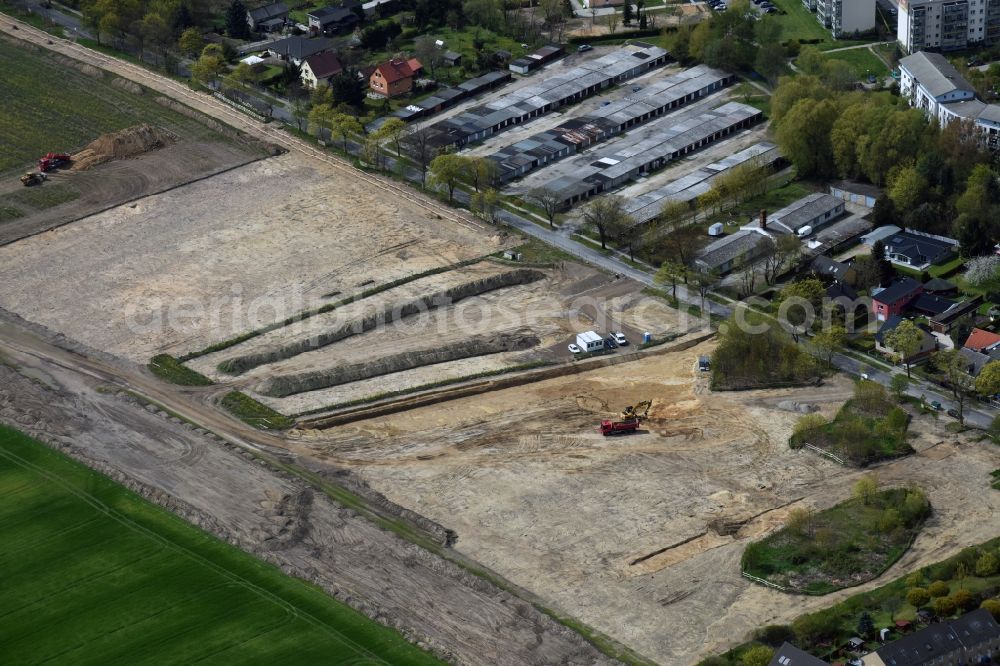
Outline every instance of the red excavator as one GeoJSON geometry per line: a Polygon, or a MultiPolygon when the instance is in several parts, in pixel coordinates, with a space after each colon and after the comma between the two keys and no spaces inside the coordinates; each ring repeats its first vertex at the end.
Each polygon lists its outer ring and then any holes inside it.
{"type": "Polygon", "coordinates": [[[71,161],[71,155],[64,153],[58,153],[50,152],[39,159],[38,164],[39,171],[44,173],[55,169],[71,161]]]}
{"type": "Polygon", "coordinates": [[[638,428],[642,420],[646,418],[652,401],[643,401],[634,406],[628,406],[622,413],[620,420],[602,420],[600,427],[601,433],[606,436],[635,432],[638,428]]]}

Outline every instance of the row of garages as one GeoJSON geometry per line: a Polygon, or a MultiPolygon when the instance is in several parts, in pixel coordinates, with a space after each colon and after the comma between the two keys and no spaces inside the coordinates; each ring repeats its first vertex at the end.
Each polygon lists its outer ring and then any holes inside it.
{"type": "Polygon", "coordinates": [[[576,153],[594,144],[624,132],[630,128],[649,121],[715,92],[732,83],[736,78],[732,75],[700,64],[634,91],[623,98],[600,107],[587,114],[569,120],[558,127],[541,132],[504,148],[489,157],[497,164],[498,177],[501,183],[507,183],[549,163],[576,153]]]}
{"type": "Polygon", "coordinates": [[[534,84],[523,87],[430,126],[429,144],[435,147],[461,146],[482,140],[511,126],[520,124],[545,114],[564,105],[579,101],[615,84],[662,66],[667,62],[668,54],[663,48],[639,42],[634,42],[613,52],[561,72],[555,72],[534,84]]]}
{"type": "Polygon", "coordinates": [[[633,140],[620,141],[604,155],[576,170],[572,175],[563,176],[548,182],[543,187],[558,194],[564,207],[569,207],[591,197],[619,186],[642,175],[659,169],[667,164],[742,129],[748,128],[764,118],[760,110],[740,102],[729,102],[709,111],[697,112],[683,116],[671,125],[659,131],[648,133],[633,140]]]}
{"type": "Polygon", "coordinates": [[[690,203],[710,190],[715,179],[737,167],[749,163],[762,167],[771,167],[783,158],[777,147],[771,142],[764,141],[755,144],[712,164],[707,165],[670,182],[663,186],[630,199],[625,209],[636,223],[642,224],[657,217],[668,202],[676,201],[690,203]]]}

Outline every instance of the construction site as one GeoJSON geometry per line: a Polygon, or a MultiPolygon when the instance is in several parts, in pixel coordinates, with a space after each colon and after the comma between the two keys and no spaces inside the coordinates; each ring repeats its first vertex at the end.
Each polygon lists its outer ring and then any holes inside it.
{"type": "MultiPolygon", "coordinates": [[[[525,235],[483,222],[386,177],[360,171],[338,157],[147,70],[99,55],[94,62],[231,127],[239,142],[219,144],[232,161],[205,163],[196,178],[169,181],[197,146],[184,134],[159,125],[96,136],[71,150],[37,190],[62,180],[83,192],[78,200],[0,225],[0,285],[0,419],[66,452],[230,543],[312,583],[445,661],[467,664],[606,664],[615,653],[636,663],[689,664],[734,645],[763,624],[784,623],[867,586],[822,597],[791,596],[753,584],[739,575],[744,546],[780,527],[794,508],[824,509],[846,499],[862,471],[787,445],[794,423],[808,410],[831,418],[853,394],[853,380],[835,373],[810,388],[711,392],[706,368],[717,342],[706,322],[684,315],[637,281],[553,253],[532,261],[525,235]],[[222,411],[220,397],[238,390],[296,423],[282,432],[262,432],[222,411]],[[149,371],[150,360],[163,353],[206,378],[205,386],[169,385],[149,371]],[[573,353],[569,344],[590,330],[599,337],[600,354],[573,353]],[[111,192],[87,184],[134,181],[141,185],[111,192]]],[[[641,125],[587,153],[527,170],[508,192],[578,175],[571,198],[598,194],[582,165],[629,149],[650,150],[651,135],[673,126],[699,144],[663,146],[653,175],[639,156],[619,169],[622,188],[642,211],[698,191],[719,174],[750,159],[776,160],[756,108],[732,100],[725,72],[661,70],[665,54],[644,44],[651,64],[636,66],[610,47],[554,64],[554,71],[591,67],[588,81],[567,82],[574,118],[601,108],[593,94],[613,85],[679,87],[673,108],[637,112],[624,89],[611,90],[641,125]]],[[[909,551],[871,587],[992,537],[1000,499],[969,479],[986,479],[1000,464],[996,446],[948,430],[934,415],[913,415],[914,454],[878,466],[884,484],[918,484],[935,510],[909,551]]],[[[544,104],[527,110],[535,122],[462,138],[476,154],[488,154],[563,123],[544,104]]],[[[90,51],[56,41],[66,58],[92,57],[90,51]]],[[[482,100],[457,106],[448,119],[482,106],[482,100]]],[[[531,77],[497,91],[500,96],[531,84],[531,77]]],[[[49,35],[18,31],[41,45],[49,35]]],[[[14,175],[1,188],[24,188],[14,175]]]]}

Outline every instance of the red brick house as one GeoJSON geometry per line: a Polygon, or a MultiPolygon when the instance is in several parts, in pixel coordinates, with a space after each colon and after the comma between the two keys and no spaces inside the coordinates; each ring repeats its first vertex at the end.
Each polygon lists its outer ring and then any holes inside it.
{"type": "Polygon", "coordinates": [[[415,57],[408,60],[394,59],[378,65],[369,78],[369,87],[376,94],[390,98],[407,93],[413,88],[413,78],[422,71],[422,65],[415,57]]]}
{"type": "Polygon", "coordinates": [[[894,315],[899,315],[907,305],[923,292],[922,284],[913,278],[902,278],[894,281],[887,287],[874,294],[872,298],[872,309],[877,321],[885,321],[894,315]]]}

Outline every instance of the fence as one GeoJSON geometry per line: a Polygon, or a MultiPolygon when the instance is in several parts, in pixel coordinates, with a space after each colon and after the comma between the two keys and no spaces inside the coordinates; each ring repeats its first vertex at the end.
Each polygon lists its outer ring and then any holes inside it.
{"type": "Polygon", "coordinates": [[[834,454],[807,443],[803,445],[803,448],[807,448],[819,454],[827,457],[844,466],[849,466],[845,461],[834,454]]]}

